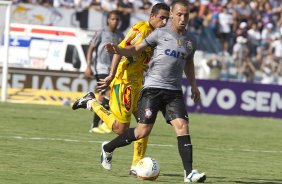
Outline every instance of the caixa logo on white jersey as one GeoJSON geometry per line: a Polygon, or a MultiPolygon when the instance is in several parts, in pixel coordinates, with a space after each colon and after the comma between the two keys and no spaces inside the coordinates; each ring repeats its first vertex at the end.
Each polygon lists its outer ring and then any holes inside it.
{"type": "Polygon", "coordinates": [[[177,51],[169,49],[167,49],[164,51],[166,55],[177,58],[181,59],[185,59],[185,53],[184,53],[177,51]]]}

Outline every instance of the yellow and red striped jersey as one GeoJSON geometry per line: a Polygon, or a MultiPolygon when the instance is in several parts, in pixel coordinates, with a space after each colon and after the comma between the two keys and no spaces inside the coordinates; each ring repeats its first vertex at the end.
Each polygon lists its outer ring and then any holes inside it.
{"type": "MultiPolygon", "coordinates": [[[[140,84],[142,82],[143,78],[144,71],[148,68],[148,64],[150,60],[152,52],[151,48],[148,47],[146,50],[141,53],[141,55],[137,56],[133,56],[123,57],[118,66],[116,74],[116,78],[133,83],[137,83],[136,82],[140,84]]],[[[119,44],[120,47],[124,47],[138,44],[139,43],[145,38],[153,31],[153,27],[147,22],[142,21],[132,26],[134,27],[131,27],[123,41],[119,44]]]]}

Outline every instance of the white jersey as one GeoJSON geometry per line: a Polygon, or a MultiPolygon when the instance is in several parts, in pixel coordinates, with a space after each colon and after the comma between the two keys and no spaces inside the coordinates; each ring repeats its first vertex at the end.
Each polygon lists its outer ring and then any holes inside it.
{"type": "Polygon", "coordinates": [[[149,64],[149,69],[147,74],[145,78],[144,88],[158,88],[174,90],[181,90],[182,80],[182,76],[185,64],[188,62],[189,58],[193,58],[196,48],[196,39],[186,31],[183,35],[179,35],[170,29],[170,25],[162,28],[157,29],[151,33],[148,37],[143,40],[143,44],[144,43],[152,47],[153,51],[153,55],[149,64]]]}
{"type": "Polygon", "coordinates": [[[105,46],[106,43],[110,43],[119,44],[123,39],[123,33],[116,31],[117,32],[112,32],[108,30],[99,30],[101,31],[97,31],[93,37],[90,44],[91,44],[95,47],[96,51],[96,54],[94,58],[93,57],[94,68],[95,74],[109,74],[113,55],[106,51],[105,46]]]}

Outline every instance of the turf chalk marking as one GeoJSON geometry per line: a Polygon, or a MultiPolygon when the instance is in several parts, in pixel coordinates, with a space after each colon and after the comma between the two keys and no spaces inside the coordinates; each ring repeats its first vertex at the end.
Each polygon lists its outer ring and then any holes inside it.
{"type": "MultiPolygon", "coordinates": [[[[0,138],[7,139],[11,139],[28,140],[39,140],[52,141],[56,141],[73,142],[83,142],[94,143],[98,143],[100,144],[104,142],[102,141],[93,141],[95,140],[89,141],[75,140],[71,139],[53,138],[49,138],[31,137],[13,136],[0,136],[0,138]]],[[[204,148],[206,149],[215,150],[230,151],[234,151],[251,152],[269,153],[282,153],[282,151],[274,150],[261,150],[243,149],[238,149],[228,148],[224,149],[210,148],[204,148]]],[[[174,145],[164,144],[148,144],[149,146],[166,147],[175,147],[174,145]]]]}

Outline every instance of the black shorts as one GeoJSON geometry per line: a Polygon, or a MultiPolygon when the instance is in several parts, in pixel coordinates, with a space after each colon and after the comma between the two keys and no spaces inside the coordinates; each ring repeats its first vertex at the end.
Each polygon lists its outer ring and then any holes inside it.
{"type": "MultiPolygon", "coordinates": [[[[103,79],[107,77],[109,75],[107,74],[95,74],[95,78],[97,82],[97,86],[101,86],[100,85],[98,82],[101,80],[99,79],[103,79]]],[[[101,94],[105,94],[104,93],[111,88],[108,87],[104,89],[99,91],[96,89],[94,90],[97,92],[101,94]]]]}
{"type": "Polygon", "coordinates": [[[103,79],[107,77],[109,75],[107,74],[95,74],[95,78],[97,82],[97,85],[97,86],[101,85],[98,83],[99,80],[100,82],[100,79],[103,79]]]}
{"type": "Polygon", "coordinates": [[[181,118],[187,120],[188,120],[188,116],[184,102],[183,94],[181,90],[172,90],[153,88],[147,88],[143,90],[142,89],[138,103],[138,119],[140,123],[148,124],[152,124],[155,123],[156,118],[159,111],[161,111],[163,115],[167,122],[168,123],[173,120],[177,118],[181,118]]]}

